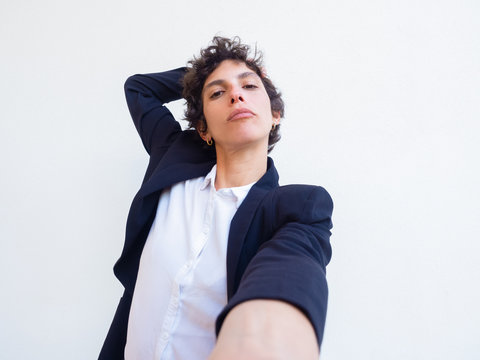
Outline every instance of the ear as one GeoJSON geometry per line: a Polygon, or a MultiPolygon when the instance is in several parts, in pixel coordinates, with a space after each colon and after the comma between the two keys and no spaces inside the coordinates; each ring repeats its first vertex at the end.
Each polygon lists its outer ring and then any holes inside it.
{"type": "Polygon", "coordinates": [[[280,123],[281,116],[279,111],[273,111],[272,114],[272,120],[275,125],[279,125],[280,123]]]}
{"type": "Polygon", "coordinates": [[[205,141],[209,140],[210,138],[208,134],[208,130],[206,131],[202,131],[198,129],[197,130],[197,131],[201,138],[205,141]]]}
{"type": "Polygon", "coordinates": [[[206,125],[206,121],[204,118],[203,122],[201,119],[200,121],[197,125],[196,129],[200,137],[205,141],[206,141],[209,139],[208,134],[208,129],[206,125]]]}
{"type": "Polygon", "coordinates": [[[197,131],[201,138],[205,141],[207,140],[207,137],[205,132],[201,132],[201,131],[197,129],[197,131]]]}

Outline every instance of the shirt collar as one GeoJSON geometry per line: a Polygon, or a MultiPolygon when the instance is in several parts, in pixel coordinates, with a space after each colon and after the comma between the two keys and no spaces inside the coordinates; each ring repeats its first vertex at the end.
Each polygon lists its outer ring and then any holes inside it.
{"type": "Polygon", "coordinates": [[[206,175],[200,188],[203,191],[209,187],[213,188],[214,192],[221,196],[233,197],[235,199],[237,208],[238,208],[245,198],[248,193],[250,189],[256,182],[250,183],[252,184],[244,185],[239,187],[227,188],[221,189],[217,191],[214,187],[214,183],[216,176],[216,163],[207,175],[206,175]]]}
{"type": "Polygon", "coordinates": [[[216,163],[205,177],[203,182],[200,188],[200,190],[204,190],[210,185],[214,186],[214,182],[216,177],[216,163]]]}

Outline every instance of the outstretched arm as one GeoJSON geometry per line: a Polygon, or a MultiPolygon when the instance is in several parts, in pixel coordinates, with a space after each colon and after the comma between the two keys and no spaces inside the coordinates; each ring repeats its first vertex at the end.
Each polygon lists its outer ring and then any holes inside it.
{"type": "Polygon", "coordinates": [[[224,359],[316,359],[323,336],[327,305],[328,291],[325,273],[325,267],[330,260],[331,252],[330,242],[331,216],[333,204],[329,195],[322,187],[300,187],[296,186],[282,189],[282,194],[269,200],[270,215],[265,218],[265,227],[273,223],[274,235],[262,244],[248,265],[242,277],[239,287],[217,320],[218,338],[217,344],[210,360],[224,359]]]}
{"type": "Polygon", "coordinates": [[[319,351],[313,327],[307,317],[297,308],[286,302],[275,300],[267,300],[261,299],[246,301],[236,306],[227,316],[223,324],[214,350],[208,360],[258,360],[262,359],[289,360],[293,359],[304,360],[317,360],[319,351]]]}

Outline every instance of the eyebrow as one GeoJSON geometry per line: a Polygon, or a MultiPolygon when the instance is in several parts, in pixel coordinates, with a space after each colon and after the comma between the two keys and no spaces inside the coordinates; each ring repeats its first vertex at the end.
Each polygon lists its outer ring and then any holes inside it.
{"type": "MultiPolygon", "coordinates": [[[[223,79],[218,79],[213,81],[212,81],[204,86],[203,91],[207,90],[207,89],[216,85],[221,85],[225,83],[226,81],[223,79]]],[[[247,71],[242,73],[237,76],[238,79],[243,79],[250,76],[254,76],[258,75],[254,72],[250,71],[247,71]]]]}

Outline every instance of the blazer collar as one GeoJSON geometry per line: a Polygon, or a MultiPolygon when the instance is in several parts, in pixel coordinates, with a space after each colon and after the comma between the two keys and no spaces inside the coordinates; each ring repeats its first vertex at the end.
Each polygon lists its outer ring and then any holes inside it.
{"type": "Polygon", "coordinates": [[[145,182],[142,186],[138,194],[139,196],[144,197],[161,190],[166,187],[176,183],[206,175],[212,168],[216,162],[216,156],[214,148],[204,149],[202,144],[199,140],[199,136],[192,131],[184,131],[169,148],[157,165],[151,176],[145,182]]]}

